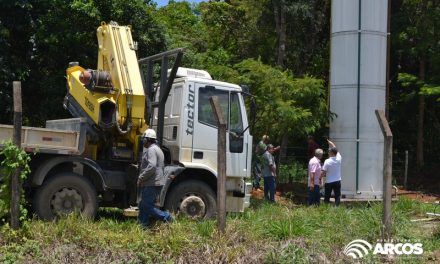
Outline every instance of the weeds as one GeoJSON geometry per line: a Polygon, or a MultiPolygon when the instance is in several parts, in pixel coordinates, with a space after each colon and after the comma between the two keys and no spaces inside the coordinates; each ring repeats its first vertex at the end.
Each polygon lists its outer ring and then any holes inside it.
{"type": "MultiPolygon", "coordinates": [[[[30,161],[30,155],[23,150],[16,146],[11,140],[2,143],[3,147],[0,150],[0,154],[3,158],[0,163],[0,224],[6,222],[9,217],[10,206],[11,202],[11,178],[17,169],[20,169],[19,180],[20,185],[24,182],[27,176],[30,172],[30,168],[28,164],[30,161]]],[[[19,208],[20,212],[19,219],[22,223],[26,219],[27,215],[27,210],[25,206],[25,201],[24,194],[22,191],[19,203],[19,208]]]]}
{"type": "Polygon", "coordinates": [[[198,235],[205,238],[211,238],[214,231],[215,226],[215,222],[211,220],[207,220],[209,221],[200,222],[196,224],[196,230],[198,235]]]}
{"type": "MultiPolygon", "coordinates": [[[[380,238],[381,214],[381,204],[374,204],[369,207],[364,206],[350,207],[341,206],[337,208],[332,206],[309,207],[271,204],[253,200],[252,207],[241,214],[229,214],[227,220],[227,229],[224,235],[216,233],[216,222],[212,220],[197,221],[180,217],[171,224],[156,223],[151,229],[145,231],[140,228],[135,219],[124,217],[119,209],[100,209],[98,221],[92,221],[76,216],[69,216],[54,222],[29,221],[29,228],[16,231],[11,230],[7,225],[0,226],[0,263],[21,263],[25,262],[54,263],[66,262],[77,263],[207,263],[211,262],[246,263],[311,263],[335,262],[344,263],[351,260],[345,257],[342,252],[345,245],[355,239],[362,239],[373,242],[380,238]]],[[[435,264],[434,252],[440,247],[440,227],[428,229],[424,226],[415,224],[409,219],[433,210],[433,206],[403,199],[393,204],[393,238],[398,239],[419,240],[423,243],[425,254],[420,262],[432,260],[435,264]]],[[[364,260],[370,263],[381,262],[376,256],[369,256],[364,260]]]]}
{"type": "Polygon", "coordinates": [[[299,248],[294,244],[289,244],[286,246],[278,250],[276,249],[269,252],[266,256],[264,260],[265,263],[272,264],[288,264],[293,263],[302,264],[309,263],[306,258],[306,255],[303,248],[299,248]]]}

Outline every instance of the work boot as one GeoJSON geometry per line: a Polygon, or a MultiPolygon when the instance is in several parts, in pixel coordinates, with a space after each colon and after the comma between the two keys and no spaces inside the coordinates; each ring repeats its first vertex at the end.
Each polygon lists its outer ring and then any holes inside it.
{"type": "Polygon", "coordinates": [[[171,216],[173,215],[169,214],[168,215],[164,220],[164,222],[171,223],[175,221],[175,219],[171,216]]]}

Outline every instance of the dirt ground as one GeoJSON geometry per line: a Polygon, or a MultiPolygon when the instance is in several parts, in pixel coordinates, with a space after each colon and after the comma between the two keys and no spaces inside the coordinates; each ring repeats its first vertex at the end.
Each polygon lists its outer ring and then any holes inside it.
{"type": "MultiPolygon", "coordinates": [[[[440,165],[430,165],[425,168],[417,170],[410,171],[408,175],[408,190],[415,191],[421,191],[427,194],[432,194],[438,197],[440,196],[440,173],[438,173],[440,169],[440,165]]],[[[396,173],[398,174],[393,174],[393,178],[395,178],[398,184],[403,184],[404,180],[403,174],[396,173]]]]}
{"type": "Polygon", "coordinates": [[[440,196],[435,194],[428,194],[418,191],[401,190],[399,189],[397,193],[397,196],[400,197],[405,197],[410,199],[419,201],[421,202],[432,203],[440,201],[440,196]]]}
{"type": "MultiPolygon", "coordinates": [[[[419,202],[431,203],[440,202],[440,195],[434,194],[427,194],[420,191],[415,191],[400,189],[398,189],[397,193],[397,197],[405,197],[414,200],[421,201],[419,202]]],[[[261,189],[253,189],[251,193],[252,194],[252,198],[257,199],[264,199],[264,191],[261,189]]],[[[277,203],[278,201],[281,203],[285,201],[286,201],[286,199],[281,191],[277,191],[275,196],[277,203]]],[[[395,194],[393,190],[393,195],[395,194]]]]}
{"type": "MultiPolygon", "coordinates": [[[[256,189],[254,187],[251,193],[252,197],[252,198],[257,199],[259,200],[264,199],[264,190],[260,188],[256,189]]],[[[282,193],[279,191],[277,191],[275,195],[276,202],[277,201],[285,199],[282,197],[282,193]]]]}

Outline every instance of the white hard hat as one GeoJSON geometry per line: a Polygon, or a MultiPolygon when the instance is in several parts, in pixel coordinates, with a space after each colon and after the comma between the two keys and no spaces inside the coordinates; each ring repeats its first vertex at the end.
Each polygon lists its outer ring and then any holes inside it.
{"type": "Polygon", "coordinates": [[[151,129],[147,129],[143,134],[143,138],[157,139],[155,138],[157,138],[155,130],[151,129]]]}

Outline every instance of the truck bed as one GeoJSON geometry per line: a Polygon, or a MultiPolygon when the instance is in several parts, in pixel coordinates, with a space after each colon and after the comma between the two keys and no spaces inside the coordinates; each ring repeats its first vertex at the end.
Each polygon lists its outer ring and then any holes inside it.
{"type": "MultiPolygon", "coordinates": [[[[25,151],[30,152],[45,153],[71,155],[80,155],[84,152],[86,133],[86,119],[78,118],[69,119],[51,120],[46,121],[46,128],[28,127],[22,127],[22,132],[21,141],[22,147],[25,151]]],[[[0,124],[0,148],[4,147],[4,141],[12,140],[14,127],[11,125],[6,125],[0,124]]]]}

